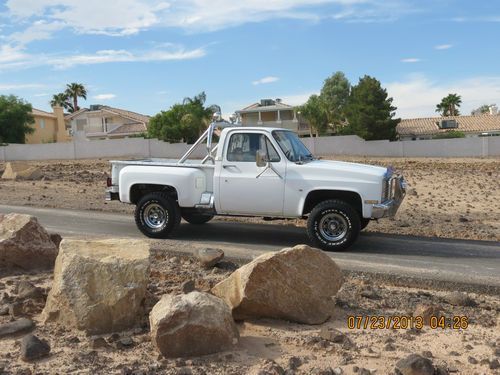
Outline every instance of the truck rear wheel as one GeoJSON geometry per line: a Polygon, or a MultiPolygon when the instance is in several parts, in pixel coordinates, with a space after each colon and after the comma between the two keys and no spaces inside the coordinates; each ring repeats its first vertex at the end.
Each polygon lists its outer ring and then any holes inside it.
{"type": "Polygon", "coordinates": [[[199,225],[203,224],[211,220],[214,216],[215,215],[197,213],[193,212],[182,212],[182,218],[190,224],[199,225]]]}
{"type": "Polygon", "coordinates": [[[140,231],[148,237],[153,238],[166,238],[176,228],[180,221],[180,211],[176,201],[167,194],[163,192],[155,192],[144,195],[138,202],[135,211],[135,222],[140,231]]]}
{"type": "Polygon", "coordinates": [[[359,213],[349,204],[340,200],[327,200],[316,205],[310,213],[307,224],[307,232],[310,239],[316,246],[326,251],[340,251],[345,250],[353,244],[359,235],[361,223],[359,213]]]}

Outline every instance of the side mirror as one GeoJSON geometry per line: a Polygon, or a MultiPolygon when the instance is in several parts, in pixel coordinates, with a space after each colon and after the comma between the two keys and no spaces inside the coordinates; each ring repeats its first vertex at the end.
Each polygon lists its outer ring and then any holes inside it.
{"type": "Polygon", "coordinates": [[[263,167],[267,166],[269,161],[267,156],[266,152],[262,150],[258,150],[256,154],[256,165],[259,167],[263,167]]]}

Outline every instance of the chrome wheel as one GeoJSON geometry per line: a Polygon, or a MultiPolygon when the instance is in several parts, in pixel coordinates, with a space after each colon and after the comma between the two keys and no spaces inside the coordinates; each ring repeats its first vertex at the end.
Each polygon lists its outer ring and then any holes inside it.
{"type": "Polygon", "coordinates": [[[158,229],[163,227],[168,221],[168,214],[162,206],[156,203],[151,203],[144,209],[143,214],[143,219],[145,224],[149,227],[154,229],[158,229]]]}
{"type": "Polygon", "coordinates": [[[319,225],[319,229],[321,236],[325,238],[328,241],[335,242],[340,240],[345,237],[348,231],[349,226],[347,221],[345,217],[337,213],[329,213],[321,218],[319,225]]]}

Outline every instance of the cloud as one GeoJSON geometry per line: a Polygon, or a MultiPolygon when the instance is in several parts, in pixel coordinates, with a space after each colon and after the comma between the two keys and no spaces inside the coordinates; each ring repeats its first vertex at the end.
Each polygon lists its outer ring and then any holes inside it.
{"type": "Polygon", "coordinates": [[[446,50],[451,48],[454,46],[451,44],[442,44],[440,45],[436,45],[434,48],[434,49],[439,50],[446,50]]]}
{"type": "Polygon", "coordinates": [[[81,34],[102,34],[114,36],[125,36],[156,27],[174,27],[196,32],[214,31],[247,23],[261,22],[273,19],[298,19],[316,22],[322,19],[335,19],[341,21],[365,22],[394,20],[401,15],[417,11],[407,0],[250,0],[243,1],[225,0],[171,0],[167,2],[160,0],[120,0],[119,5],[114,2],[98,0],[6,0],[7,14],[17,20],[42,20],[48,25],[63,25],[81,34]]]}
{"type": "Polygon", "coordinates": [[[253,81],[252,84],[254,85],[267,84],[275,82],[279,80],[279,78],[274,76],[267,76],[257,80],[253,81]]]}
{"type": "Polygon", "coordinates": [[[397,115],[404,118],[423,117],[429,117],[436,116],[435,108],[442,98],[451,93],[456,93],[462,96],[462,105],[460,109],[461,113],[465,114],[469,114],[471,110],[478,107],[483,104],[500,103],[500,76],[484,77],[474,77],[460,80],[453,82],[442,82],[434,81],[423,75],[413,75],[402,81],[392,82],[385,84],[389,95],[394,99],[393,104],[398,108],[397,115]]]}
{"type": "Polygon", "coordinates": [[[110,100],[115,98],[117,96],[114,94],[100,94],[93,96],[93,99],[98,100],[110,100]]]}
{"type": "Polygon", "coordinates": [[[38,89],[46,86],[39,84],[33,83],[29,83],[27,84],[0,84],[0,91],[11,91],[15,90],[32,89],[38,89]]]}
{"type": "Polygon", "coordinates": [[[100,50],[93,53],[73,54],[63,54],[51,55],[35,54],[31,55],[24,53],[17,49],[13,52],[5,52],[9,58],[2,60],[2,52],[0,49],[0,68],[7,69],[22,69],[40,66],[51,66],[57,69],[65,69],[80,65],[88,65],[110,63],[137,62],[155,62],[196,59],[205,56],[206,52],[204,48],[199,48],[188,50],[181,46],[169,45],[162,48],[157,47],[153,49],[144,51],[112,50],[100,50]]]}
{"type": "Polygon", "coordinates": [[[416,63],[421,62],[421,59],[417,58],[406,58],[399,60],[404,63],[416,63]]]}

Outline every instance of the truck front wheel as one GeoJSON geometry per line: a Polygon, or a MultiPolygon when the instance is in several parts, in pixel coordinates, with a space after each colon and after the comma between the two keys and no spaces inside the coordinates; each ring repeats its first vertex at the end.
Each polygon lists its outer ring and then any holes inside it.
{"type": "Polygon", "coordinates": [[[138,202],[135,211],[135,222],[140,231],[148,237],[153,238],[166,238],[173,231],[180,221],[180,211],[176,201],[167,194],[163,192],[155,192],[144,195],[138,202]]]}
{"type": "Polygon", "coordinates": [[[316,205],[310,213],[307,224],[307,232],[310,239],[316,246],[326,251],[341,251],[346,249],[354,243],[358,236],[361,229],[360,217],[357,211],[349,204],[340,200],[327,200],[316,205]]]}

